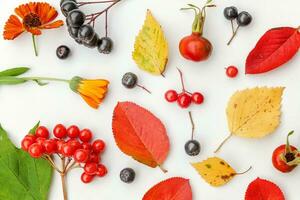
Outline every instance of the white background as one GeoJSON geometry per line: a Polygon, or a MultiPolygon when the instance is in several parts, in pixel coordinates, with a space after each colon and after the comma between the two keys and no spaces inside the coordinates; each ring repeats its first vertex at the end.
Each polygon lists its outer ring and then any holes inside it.
{"type": "MultiPolygon", "coordinates": [[[[12,139],[16,144],[20,144],[21,139],[38,120],[51,129],[56,123],[73,124],[92,129],[96,138],[103,138],[107,143],[108,148],[103,157],[103,161],[109,170],[109,175],[102,179],[96,179],[93,183],[85,185],[80,182],[81,170],[73,171],[68,177],[69,197],[73,200],[91,199],[116,200],[140,200],[145,192],[156,183],[169,177],[178,176],[189,178],[193,191],[193,199],[223,200],[227,199],[242,200],[248,184],[257,177],[269,179],[280,185],[288,200],[299,200],[300,169],[288,174],[281,174],[272,167],[271,160],[272,151],[279,145],[284,143],[287,132],[296,130],[291,142],[300,147],[300,129],[299,124],[300,114],[299,69],[300,55],[278,70],[262,75],[244,75],[244,64],[247,55],[261,35],[270,28],[281,26],[299,27],[300,12],[299,14],[300,1],[296,0],[285,1],[279,0],[238,0],[214,1],[219,7],[209,9],[204,33],[214,46],[213,54],[208,61],[200,63],[192,63],[181,58],[178,51],[178,41],[190,32],[194,13],[179,11],[180,8],[191,2],[201,5],[204,1],[175,0],[124,0],[111,11],[109,21],[109,32],[115,43],[115,49],[111,55],[101,55],[96,51],[79,46],[69,37],[65,27],[56,30],[44,31],[42,36],[38,37],[39,58],[34,56],[31,44],[30,34],[24,34],[14,41],[5,41],[0,38],[0,69],[21,66],[31,67],[30,75],[37,75],[67,78],[77,75],[89,78],[108,78],[111,82],[109,94],[99,110],[90,109],[80,97],[70,91],[65,83],[52,83],[44,87],[40,87],[33,83],[15,86],[0,86],[0,121],[4,128],[8,130],[12,139]],[[189,163],[203,160],[210,156],[214,156],[213,152],[222,139],[228,135],[225,112],[226,105],[229,98],[236,90],[256,86],[286,86],[283,98],[281,125],[273,135],[260,140],[250,140],[234,137],[224,147],[218,155],[226,160],[238,171],[243,171],[251,165],[255,168],[247,174],[234,178],[229,184],[220,188],[213,188],[203,181],[189,163]],[[112,112],[117,101],[132,101],[149,109],[165,123],[171,143],[171,151],[164,165],[170,172],[164,175],[159,169],[153,169],[138,163],[121,152],[115,144],[111,129],[112,112]],[[151,9],[154,15],[162,25],[169,43],[170,52],[169,61],[165,74],[166,78],[152,76],[138,69],[131,57],[135,36],[143,23],[147,7],[151,9]],[[198,106],[191,106],[188,110],[193,110],[196,126],[196,138],[200,140],[202,147],[202,153],[194,158],[188,157],[183,150],[184,143],[189,139],[191,130],[187,110],[182,110],[175,104],[166,103],[163,97],[164,92],[169,89],[180,89],[179,75],[175,67],[180,67],[184,73],[187,88],[191,91],[202,91],[206,98],[205,104],[198,106]],[[229,47],[225,45],[231,34],[230,23],[223,18],[223,7],[236,5],[241,10],[246,10],[253,15],[253,22],[249,27],[241,28],[237,37],[229,47]],[[127,90],[121,86],[121,76],[129,70],[139,75],[140,82],[154,93],[150,95],[139,89],[127,90]],[[119,171],[125,167],[133,167],[138,175],[134,183],[128,185],[119,181],[119,171]],[[72,50],[72,56],[64,61],[57,59],[55,51],[60,44],[68,45],[72,50]],[[240,75],[235,79],[226,78],[224,67],[235,64],[240,70],[240,75]]],[[[17,0],[1,0],[0,11],[1,15],[0,22],[1,32],[5,22],[16,6],[27,1],[17,0]]],[[[55,174],[50,193],[50,200],[62,199],[59,175],[55,174]]],[[[104,34],[103,21],[97,23],[97,33],[104,34]]],[[[59,9],[59,0],[47,0],[58,9],[59,9]]],[[[59,19],[65,18],[60,14],[59,19]]],[[[92,9],[87,7],[86,12],[92,9]]]]}

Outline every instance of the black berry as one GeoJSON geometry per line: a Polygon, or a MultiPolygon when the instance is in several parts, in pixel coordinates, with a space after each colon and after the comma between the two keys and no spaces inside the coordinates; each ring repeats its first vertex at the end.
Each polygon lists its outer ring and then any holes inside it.
{"type": "Polygon", "coordinates": [[[94,36],[90,41],[82,40],[84,46],[88,47],[89,48],[95,48],[97,46],[98,42],[99,39],[98,34],[95,34],[94,36]]]}
{"type": "Polygon", "coordinates": [[[100,39],[98,43],[98,50],[99,52],[104,54],[108,54],[112,51],[113,47],[113,41],[108,37],[104,37],[100,39]]]}
{"type": "Polygon", "coordinates": [[[68,31],[70,36],[74,39],[78,39],[78,36],[79,28],[75,28],[75,27],[68,26],[68,31]]]}
{"type": "Polygon", "coordinates": [[[75,2],[71,1],[68,1],[64,2],[61,6],[61,10],[64,16],[68,16],[68,13],[73,10],[78,8],[77,4],[75,2]]]}
{"type": "Polygon", "coordinates": [[[62,45],[58,47],[56,51],[56,53],[57,57],[61,59],[65,59],[69,56],[70,52],[70,51],[69,47],[65,46],[66,45],[62,45]]]}
{"type": "Polygon", "coordinates": [[[120,173],[120,178],[123,182],[128,183],[130,183],[134,181],[135,177],[135,171],[133,169],[129,168],[127,168],[123,169],[120,173]]]}
{"type": "Polygon", "coordinates": [[[135,87],[137,84],[138,78],[135,74],[131,72],[128,72],[124,74],[122,80],[123,87],[124,85],[125,87],[130,89],[135,87]]]}
{"type": "Polygon", "coordinates": [[[82,45],[83,43],[81,40],[77,39],[74,40],[79,44],[82,45]]]}
{"type": "Polygon", "coordinates": [[[201,149],[200,143],[198,141],[194,140],[189,140],[185,145],[185,152],[190,156],[195,156],[199,154],[201,149]]]}
{"type": "Polygon", "coordinates": [[[236,7],[232,6],[230,7],[226,7],[224,10],[224,15],[226,19],[231,20],[236,19],[238,15],[238,9],[236,7]]]}
{"type": "Polygon", "coordinates": [[[78,28],[84,24],[86,17],[84,13],[78,9],[76,9],[69,12],[69,13],[66,20],[67,20],[67,23],[69,26],[78,28]]]}
{"type": "Polygon", "coordinates": [[[95,34],[94,28],[90,25],[89,24],[85,24],[83,25],[79,28],[78,37],[81,40],[89,42],[90,41],[94,38],[95,34]]]}
{"type": "Polygon", "coordinates": [[[252,16],[247,12],[244,11],[240,13],[239,14],[237,18],[237,22],[239,26],[246,26],[250,24],[252,20],[252,16]]]}
{"type": "Polygon", "coordinates": [[[77,1],[75,0],[62,0],[60,1],[60,5],[61,7],[63,3],[68,2],[73,2],[77,3],[77,1]]]}

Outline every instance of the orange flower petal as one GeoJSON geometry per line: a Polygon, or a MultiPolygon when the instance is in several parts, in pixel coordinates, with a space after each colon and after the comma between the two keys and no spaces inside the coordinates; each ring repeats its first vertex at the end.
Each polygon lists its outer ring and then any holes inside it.
{"type": "Polygon", "coordinates": [[[50,29],[57,28],[61,26],[63,26],[64,22],[62,20],[58,20],[58,21],[53,22],[49,24],[43,25],[39,28],[43,29],[50,29]]]}
{"type": "Polygon", "coordinates": [[[37,9],[36,8],[38,3],[34,2],[31,2],[27,4],[23,4],[19,6],[15,9],[15,13],[20,17],[21,17],[23,20],[25,16],[31,13],[33,13],[37,14],[36,11],[37,9]]]}
{"type": "Polygon", "coordinates": [[[40,15],[40,19],[42,23],[42,24],[46,24],[54,20],[58,15],[58,13],[55,8],[50,5],[51,4],[45,3],[38,3],[37,8],[37,13],[39,17],[40,15]]]}
{"type": "Polygon", "coordinates": [[[30,29],[26,29],[26,30],[34,35],[41,35],[42,34],[41,30],[40,30],[37,28],[28,28],[30,29]]]}
{"type": "Polygon", "coordinates": [[[94,101],[98,103],[100,102],[100,98],[96,97],[98,96],[96,95],[92,92],[86,89],[79,89],[78,92],[83,95],[88,97],[94,101]]]}
{"type": "Polygon", "coordinates": [[[21,22],[17,16],[13,15],[11,15],[5,25],[4,29],[3,36],[5,40],[12,40],[14,39],[22,33],[24,32],[23,24],[21,22]]]}
{"type": "Polygon", "coordinates": [[[102,79],[98,79],[94,80],[83,80],[83,83],[94,84],[98,86],[99,87],[107,86],[109,83],[109,81],[102,79]]]}
{"type": "Polygon", "coordinates": [[[95,109],[97,109],[102,101],[101,101],[98,103],[94,101],[94,100],[84,95],[81,95],[81,96],[88,105],[95,109]]]}

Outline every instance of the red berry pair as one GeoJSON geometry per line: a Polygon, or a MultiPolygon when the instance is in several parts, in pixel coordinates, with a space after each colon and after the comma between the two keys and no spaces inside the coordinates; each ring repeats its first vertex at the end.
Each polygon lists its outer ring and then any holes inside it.
{"type": "Polygon", "coordinates": [[[34,133],[27,134],[22,141],[22,149],[30,154],[31,157],[36,158],[42,158],[48,160],[52,167],[57,170],[60,174],[64,175],[70,170],[77,167],[80,167],[84,169],[84,171],[81,177],[82,182],[87,183],[91,182],[95,176],[102,177],[107,174],[107,170],[105,166],[101,164],[100,154],[105,150],[105,144],[103,140],[98,139],[92,142],[93,133],[88,129],[80,130],[77,126],[73,125],[68,128],[61,124],[57,124],[53,130],[54,138],[49,139],[49,132],[47,128],[43,126],[39,126],[34,133]],[[51,156],[55,154],[59,156],[64,167],[60,169],[55,165],[54,161],[51,156]]]}
{"type": "Polygon", "coordinates": [[[178,105],[183,108],[188,108],[192,102],[199,105],[203,103],[204,101],[204,96],[199,92],[189,93],[191,92],[186,91],[184,84],[182,71],[178,69],[180,76],[182,88],[182,92],[178,94],[175,90],[168,90],[165,94],[165,98],[167,101],[172,103],[173,102],[177,101],[178,105]]]}

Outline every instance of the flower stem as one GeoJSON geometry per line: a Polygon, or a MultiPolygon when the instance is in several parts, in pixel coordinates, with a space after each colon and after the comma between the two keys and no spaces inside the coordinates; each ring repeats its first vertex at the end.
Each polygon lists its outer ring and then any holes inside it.
{"type": "Polygon", "coordinates": [[[35,35],[32,34],[32,40],[35,54],[36,58],[38,56],[37,45],[36,44],[35,35]]]}
{"type": "Polygon", "coordinates": [[[28,81],[53,81],[64,82],[68,83],[71,81],[69,80],[57,78],[45,77],[23,77],[25,78],[21,78],[28,81]]]}

